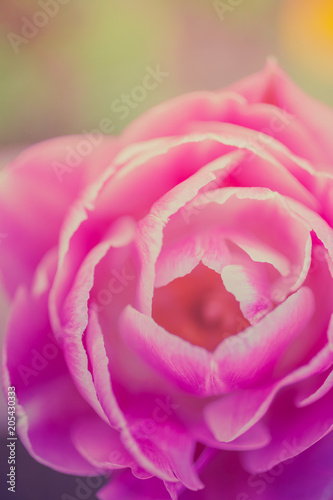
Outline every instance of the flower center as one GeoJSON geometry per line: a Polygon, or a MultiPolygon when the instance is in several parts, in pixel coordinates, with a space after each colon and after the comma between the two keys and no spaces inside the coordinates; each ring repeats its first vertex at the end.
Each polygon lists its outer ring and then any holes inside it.
{"type": "Polygon", "coordinates": [[[153,318],[161,326],[171,333],[180,337],[196,345],[204,347],[212,352],[222,340],[243,330],[251,324],[244,317],[240,309],[239,304],[233,295],[227,291],[219,274],[200,263],[192,272],[185,276],[174,280],[165,286],[155,289],[153,301],[153,318]]]}

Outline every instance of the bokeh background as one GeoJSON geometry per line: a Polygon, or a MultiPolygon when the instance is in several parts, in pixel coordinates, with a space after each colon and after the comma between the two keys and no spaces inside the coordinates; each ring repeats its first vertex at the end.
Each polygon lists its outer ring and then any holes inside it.
{"type": "MultiPolygon", "coordinates": [[[[268,56],[274,55],[283,67],[306,92],[333,106],[333,1],[329,0],[102,0],[96,2],[90,0],[2,0],[0,11],[0,169],[22,149],[32,143],[60,135],[78,133],[98,128],[104,118],[111,120],[113,133],[118,133],[139,114],[159,102],[188,91],[221,88],[237,79],[262,68],[268,56]],[[143,93],[136,90],[148,73],[157,67],[163,74],[156,88],[143,93]],[[126,112],[120,113],[118,103],[133,92],[137,99],[127,106],[126,112]]],[[[66,498],[65,494],[75,496],[76,478],[61,475],[34,462],[20,445],[18,455],[16,500],[49,500],[66,498]]],[[[1,458],[5,463],[1,470],[6,470],[7,451],[4,440],[6,435],[6,407],[2,396],[0,407],[1,431],[1,458]]],[[[2,340],[9,311],[5,296],[0,294],[0,335],[2,340]]],[[[7,490],[3,475],[1,481],[1,498],[7,498],[7,490]]],[[[95,498],[93,488],[88,498],[95,498]]]]}

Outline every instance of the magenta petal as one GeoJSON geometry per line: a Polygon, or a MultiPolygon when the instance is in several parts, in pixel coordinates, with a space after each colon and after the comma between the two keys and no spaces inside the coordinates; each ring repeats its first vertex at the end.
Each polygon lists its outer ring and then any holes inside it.
{"type": "Polygon", "coordinates": [[[291,394],[286,393],[281,395],[273,404],[270,410],[270,429],[272,438],[269,444],[265,447],[259,450],[246,451],[242,452],[243,462],[248,470],[255,473],[264,471],[270,469],[283,460],[295,457],[318,441],[326,436],[329,432],[333,430],[333,417],[331,409],[333,402],[333,392],[332,390],[316,402],[303,408],[297,408],[293,405],[291,394]]]}
{"type": "Polygon", "coordinates": [[[103,137],[102,142],[97,148],[91,145],[91,154],[86,157],[77,155],[75,167],[70,167],[68,161],[69,151],[74,152],[82,140],[87,140],[81,136],[70,136],[49,140],[30,147],[21,153],[18,158],[13,161],[2,174],[2,180],[0,188],[0,209],[1,213],[0,232],[8,235],[2,245],[0,256],[0,264],[4,274],[4,278],[8,291],[12,294],[19,283],[30,284],[34,270],[45,252],[57,244],[60,228],[69,207],[95,175],[107,164],[115,147],[115,139],[110,137],[103,137]],[[60,179],[55,173],[58,167],[65,169],[60,179]],[[11,271],[16,268],[15,274],[11,271]]]}
{"type": "Polygon", "coordinates": [[[219,440],[228,442],[234,440],[245,432],[261,419],[266,413],[279,390],[283,388],[301,381],[330,367],[333,362],[333,352],[326,346],[306,365],[302,366],[274,384],[246,390],[239,390],[226,395],[214,402],[208,405],[205,410],[206,421],[216,438],[219,440]],[[221,415],[223,415],[223,419],[221,421],[221,415]]]}
{"type": "Polygon", "coordinates": [[[261,491],[266,487],[266,496],[268,500],[279,500],[282,498],[286,500],[293,500],[298,498],[301,500],[312,500],[316,499],[325,500],[330,500],[333,496],[333,480],[332,476],[333,458],[333,432],[330,433],[308,449],[293,459],[291,459],[284,463],[276,466],[272,472],[257,476],[256,478],[252,479],[252,483],[257,489],[261,491]]]}
{"type": "MultiPolygon", "coordinates": [[[[159,325],[150,317],[144,315],[129,305],[124,311],[120,321],[120,331],[124,339],[133,350],[143,359],[160,372],[178,383],[180,387],[196,394],[204,394],[212,390],[211,383],[210,369],[211,355],[207,350],[201,347],[193,345],[176,336],[171,334],[159,325]]],[[[223,381],[221,381],[221,385],[223,388],[223,381]]]]}
{"type": "Polygon", "coordinates": [[[120,433],[111,427],[96,416],[84,417],[78,420],[73,426],[71,433],[72,440],[80,453],[84,457],[100,471],[107,471],[111,469],[117,469],[130,467],[134,475],[142,479],[150,478],[152,475],[141,469],[125,448],[121,440],[120,433]]]}
{"type": "Polygon", "coordinates": [[[47,309],[48,280],[52,278],[56,254],[52,253],[41,264],[36,276],[32,293],[24,289],[19,289],[14,300],[12,313],[7,332],[5,346],[4,383],[8,386],[15,386],[18,404],[18,419],[17,426],[21,439],[31,455],[40,462],[62,472],[76,474],[96,474],[96,468],[83,458],[72,442],[70,436],[72,426],[84,415],[92,415],[92,410],[81,397],[71,379],[60,347],[52,334],[48,320],[47,309]]]}
{"type": "Polygon", "coordinates": [[[319,144],[326,156],[326,161],[329,163],[333,153],[333,140],[331,124],[333,119],[333,114],[331,109],[320,102],[312,98],[301,89],[284,73],[275,61],[269,61],[264,70],[241,81],[231,86],[229,90],[239,93],[252,103],[256,102],[272,104],[284,110],[305,125],[312,134],[313,140],[319,144]]]}
{"type": "Polygon", "coordinates": [[[157,137],[172,136],[184,134],[187,124],[197,121],[215,121],[222,120],[227,116],[232,115],[237,104],[245,106],[247,100],[236,93],[228,92],[196,92],[167,101],[152,109],[136,120],[125,130],[124,139],[128,142],[137,142],[157,137]]]}

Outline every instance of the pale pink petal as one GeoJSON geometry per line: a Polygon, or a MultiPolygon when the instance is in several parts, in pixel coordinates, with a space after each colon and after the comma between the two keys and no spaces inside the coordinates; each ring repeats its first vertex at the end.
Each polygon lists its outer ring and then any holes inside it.
{"type": "Polygon", "coordinates": [[[185,239],[170,242],[169,246],[166,241],[156,262],[156,268],[155,287],[165,286],[173,280],[188,274],[201,262],[208,267],[220,274],[224,266],[230,263],[231,259],[230,252],[221,232],[212,232],[208,233],[196,233],[188,235],[185,239]]]}
{"type": "Polygon", "coordinates": [[[71,378],[61,349],[51,331],[47,314],[47,298],[50,281],[53,277],[57,253],[52,253],[41,262],[34,284],[33,292],[29,292],[25,289],[19,289],[14,300],[12,313],[7,332],[4,357],[4,380],[7,386],[15,385],[18,404],[17,414],[18,418],[17,426],[21,439],[31,455],[37,460],[46,465],[62,472],[76,474],[96,474],[96,468],[83,458],[74,445],[70,437],[71,427],[84,415],[92,415],[93,411],[80,395],[71,378]]]}
{"type": "MultiPolygon", "coordinates": [[[[208,201],[200,199],[200,195],[189,204],[188,211],[192,208],[195,217],[185,226],[180,212],[170,218],[164,229],[164,244],[170,244],[170,242],[188,238],[192,232],[200,232],[219,231],[222,237],[235,243],[249,254],[252,260],[270,263],[281,273],[287,284],[287,290],[291,291],[301,285],[305,278],[311,262],[310,252],[311,248],[310,227],[304,218],[297,214],[289,206],[287,199],[274,192],[266,189],[252,188],[226,188],[215,190],[208,201]],[[262,228],[274,224],[274,230],[262,232],[262,228]]],[[[152,214],[146,218],[149,222],[150,234],[160,234],[162,225],[152,214]]],[[[156,257],[152,255],[152,263],[156,257]]]]}
{"type": "MultiPolygon", "coordinates": [[[[108,416],[111,424],[119,430],[125,447],[141,467],[162,479],[173,482],[181,481],[188,487],[192,489],[198,489],[202,486],[195,474],[191,461],[194,450],[194,442],[174,417],[161,420],[156,418],[152,421],[155,425],[153,434],[142,429],[142,419],[138,413],[148,408],[143,402],[143,395],[139,396],[139,401],[133,395],[129,396],[122,388],[123,397],[127,408],[122,411],[114,393],[101,331],[97,320],[96,313],[92,311],[88,329],[88,346],[97,393],[105,412],[108,416]],[[166,452],[166,442],[168,442],[168,452],[166,452]]],[[[152,398],[148,398],[147,404],[154,404],[151,415],[155,415],[153,410],[157,407],[152,398]]]]}
{"type": "Polygon", "coordinates": [[[224,267],[221,274],[224,285],[228,291],[232,293],[240,304],[240,308],[244,316],[249,320],[251,324],[255,324],[264,315],[268,312],[271,306],[270,289],[267,275],[263,273],[265,269],[252,266],[247,268],[241,265],[230,265],[224,267]]]}
{"type": "Polygon", "coordinates": [[[176,336],[171,334],[159,325],[150,317],[144,315],[130,306],[125,309],[120,321],[120,330],[124,339],[137,354],[157,370],[170,377],[182,388],[197,394],[207,394],[214,389],[223,391],[224,384],[222,380],[220,382],[212,380],[210,372],[211,354],[205,349],[201,347],[193,345],[176,336]]]}
{"type": "Polygon", "coordinates": [[[61,323],[61,329],[58,336],[62,343],[65,357],[71,373],[82,395],[95,409],[100,414],[103,419],[105,416],[97,397],[93,379],[88,367],[88,360],[86,351],[83,342],[83,335],[88,323],[88,304],[89,296],[94,280],[94,272],[97,265],[109,251],[116,252],[116,249],[124,247],[130,242],[133,237],[135,227],[133,223],[129,218],[116,221],[110,228],[102,242],[91,250],[84,260],[76,276],[72,287],[66,298],[60,317],[61,323]]]}
{"type": "MultiPolygon", "coordinates": [[[[180,496],[181,500],[220,500],[224,498],[228,500],[253,500],[257,499],[266,500],[296,500],[330,500],[333,492],[332,466],[333,456],[332,450],[333,442],[333,434],[332,432],[296,457],[287,459],[288,450],[293,447],[293,441],[284,441],[280,456],[282,462],[270,470],[260,474],[252,474],[245,471],[239,459],[239,455],[226,452],[219,453],[203,470],[201,476],[206,488],[197,493],[186,491],[180,496]]],[[[106,496],[103,500],[108,500],[106,496]]]]}
{"type": "Polygon", "coordinates": [[[274,138],[264,133],[258,133],[250,129],[237,125],[225,123],[210,122],[206,123],[197,122],[189,125],[188,136],[204,134],[223,142],[226,146],[238,148],[246,152],[245,160],[237,170],[237,176],[230,175],[231,184],[238,184],[246,186],[261,186],[276,190],[283,194],[294,198],[316,211],[319,211],[319,205],[330,206],[332,199],[330,195],[333,179],[333,175],[331,169],[321,170],[316,169],[313,164],[300,155],[296,155],[282,143],[274,138]]]}
{"type": "Polygon", "coordinates": [[[256,424],[243,434],[234,440],[228,443],[217,440],[207,426],[202,413],[198,411],[198,421],[193,423],[193,414],[189,418],[189,430],[195,439],[199,442],[212,449],[231,450],[235,451],[250,450],[261,448],[269,444],[271,437],[267,426],[263,422],[259,422],[256,424]]]}
{"type": "Polygon", "coordinates": [[[124,215],[131,215],[137,219],[145,215],[152,204],[168,191],[175,187],[179,190],[178,184],[188,177],[190,183],[187,188],[189,199],[195,195],[199,189],[215,179],[213,172],[224,167],[234,165],[240,153],[222,160],[218,166],[212,164],[211,168],[200,170],[207,164],[229,150],[220,143],[209,141],[183,138],[175,140],[167,140],[162,146],[157,144],[147,158],[147,154],[137,155],[128,165],[114,162],[100,176],[80,197],[76,203],[69,210],[59,236],[59,257],[58,268],[50,298],[50,313],[53,327],[57,331],[60,327],[59,313],[64,299],[69,290],[75,275],[85,256],[101,238],[105,230],[105,220],[110,224],[117,217],[124,215]],[[190,178],[197,171],[195,179],[190,178]],[[146,183],[149,176],[150,182],[146,183]],[[173,167],[172,172],[169,165],[173,167]],[[137,197],[139,191],[141,196],[137,197]]]}
{"type": "Polygon", "coordinates": [[[281,69],[275,61],[269,61],[264,70],[235,84],[230,87],[230,91],[238,93],[245,97],[247,101],[252,103],[261,102],[272,104],[284,110],[306,126],[308,130],[312,133],[313,138],[321,147],[326,157],[326,162],[329,163],[333,153],[333,140],[331,125],[333,118],[332,110],[323,104],[309,96],[292,81],[281,69]]]}
{"type": "MultiPolygon", "coordinates": [[[[229,337],[220,344],[213,355],[215,370],[214,379],[223,380],[230,390],[238,388],[253,387],[257,384],[262,384],[267,380],[273,381],[276,376],[275,369],[277,361],[282,358],[296,339],[303,334],[303,330],[315,312],[313,295],[311,290],[307,288],[301,288],[299,291],[287,298],[285,302],[278,306],[264,317],[258,324],[249,327],[238,335],[229,337]]],[[[285,374],[278,373],[280,377],[285,374]]]]}
{"type": "MultiPolygon", "coordinates": [[[[273,94],[276,89],[282,93],[284,83],[292,87],[297,98],[305,94],[278,68],[268,64],[265,70],[233,85],[229,90],[211,92],[196,92],[170,100],[150,110],[133,122],[126,130],[123,136],[124,143],[141,141],[156,137],[175,135],[186,135],[189,125],[194,122],[206,123],[210,122],[235,124],[275,137],[296,153],[311,160],[320,160],[325,158],[308,127],[308,121],[304,122],[300,116],[294,112],[291,99],[285,103],[283,98],[275,101],[273,94]],[[281,75],[282,84],[278,81],[277,74],[281,75]]],[[[319,109],[322,105],[315,103],[319,109]]],[[[306,96],[307,100],[311,102],[310,98],[306,96]]]]}
{"type": "Polygon", "coordinates": [[[310,405],[320,399],[328,393],[333,387],[333,373],[331,370],[325,374],[324,380],[320,386],[313,393],[313,387],[310,394],[306,396],[300,397],[297,398],[296,404],[298,407],[302,407],[310,405]]]}

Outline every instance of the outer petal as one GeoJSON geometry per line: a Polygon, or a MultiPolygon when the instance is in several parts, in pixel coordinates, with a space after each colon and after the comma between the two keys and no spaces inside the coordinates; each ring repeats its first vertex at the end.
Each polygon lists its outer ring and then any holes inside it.
{"type": "MultiPolygon", "coordinates": [[[[174,135],[185,135],[193,123],[201,123],[205,126],[209,123],[222,123],[239,125],[249,130],[254,130],[257,136],[265,134],[276,138],[297,154],[312,161],[319,161],[325,158],[311,133],[299,117],[293,113],[288,111],[284,105],[280,106],[266,97],[267,78],[270,69],[268,65],[265,70],[233,85],[230,89],[213,92],[196,92],[173,99],[153,108],[133,122],[125,131],[122,138],[124,143],[131,142],[137,142],[153,138],[174,135]],[[248,88],[252,88],[259,93],[257,99],[253,99],[248,88]]],[[[296,92],[302,93],[300,89],[294,84],[296,92]]],[[[280,73],[287,78],[279,68],[280,73]]]]}
{"type": "Polygon", "coordinates": [[[103,414],[101,407],[96,395],[96,390],[93,379],[88,367],[88,360],[87,353],[84,346],[83,336],[88,323],[88,305],[89,295],[93,286],[95,268],[108,252],[112,255],[121,252],[125,252],[127,246],[130,242],[134,233],[134,225],[130,218],[118,219],[110,228],[103,240],[91,250],[84,260],[75,278],[73,285],[66,298],[61,314],[61,330],[57,335],[63,346],[65,356],[71,373],[81,393],[93,406],[98,413],[103,414]]]}
{"type": "Polygon", "coordinates": [[[296,408],[292,401],[291,392],[280,395],[270,408],[269,415],[270,428],[272,436],[270,443],[265,447],[259,450],[246,451],[242,452],[243,463],[249,472],[261,472],[269,469],[273,467],[281,461],[281,454],[286,442],[290,445],[284,454],[284,460],[291,458],[298,455],[305,450],[324,437],[333,430],[333,418],[331,410],[333,402],[333,390],[313,404],[302,408],[296,408]]]}
{"type": "Polygon", "coordinates": [[[94,146],[82,136],[69,136],[46,141],[28,148],[2,172],[0,187],[0,210],[1,214],[0,229],[0,234],[5,234],[6,238],[2,243],[0,255],[0,266],[3,271],[4,281],[8,291],[13,294],[19,283],[30,284],[34,271],[42,256],[58,242],[59,230],[65,215],[71,205],[84,187],[110,162],[116,151],[115,139],[101,136],[101,142],[98,146],[94,146]],[[89,154],[85,156],[75,152],[83,141],[90,145],[89,154]],[[55,173],[55,165],[62,165],[67,173],[61,180],[55,173]]]}
{"type": "Polygon", "coordinates": [[[291,115],[296,117],[301,123],[305,124],[308,129],[312,134],[313,138],[322,148],[325,154],[327,166],[331,163],[331,159],[333,154],[333,139],[332,130],[333,114],[331,109],[319,102],[309,96],[303,91],[282,71],[274,60],[270,60],[267,64],[264,70],[235,84],[230,87],[230,91],[238,93],[245,97],[248,102],[255,103],[261,102],[272,104],[284,110],[291,115]]]}
{"type": "MultiPolygon", "coordinates": [[[[286,441],[281,452],[281,463],[263,474],[249,474],[242,467],[237,455],[228,453],[221,453],[202,471],[202,479],[205,484],[205,489],[199,492],[186,491],[180,496],[181,500],[219,500],[223,497],[227,500],[253,500],[257,499],[266,500],[330,500],[333,496],[333,480],[332,476],[333,458],[333,432],[293,459],[286,460],[288,450],[292,447],[292,443],[286,441]]],[[[106,496],[104,500],[109,500],[106,496]]]]}
{"type": "Polygon", "coordinates": [[[262,385],[268,380],[272,383],[275,376],[280,378],[283,373],[275,373],[276,364],[285,354],[298,337],[302,335],[305,327],[315,312],[313,292],[308,288],[304,287],[299,290],[265,317],[255,326],[251,326],[237,336],[230,337],[220,344],[213,356],[216,368],[215,379],[222,379],[230,390],[245,387],[254,387],[262,385]]]}
{"type": "Polygon", "coordinates": [[[158,409],[152,395],[136,395],[121,387],[117,386],[117,399],[110,374],[101,330],[95,312],[92,311],[88,329],[88,346],[97,392],[104,410],[113,426],[120,430],[125,447],[135,459],[137,463],[148,471],[164,480],[174,482],[180,481],[190,488],[196,490],[203,487],[196,476],[192,463],[195,443],[174,413],[165,418],[153,417],[158,409]],[[153,425],[153,430],[142,428],[142,424],[148,420],[149,425],[153,425]]]}
{"type": "MultiPolygon", "coordinates": [[[[70,429],[77,419],[89,414],[91,410],[78,393],[70,377],[61,351],[50,331],[47,316],[47,288],[32,294],[21,288],[15,298],[12,314],[7,333],[5,346],[4,385],[15,386],[18,403],[18,428],[22,440],[32,456],[43,463],[63,472],[78,474],[96,474],[96,468],[86,461],[76,449],[70,439],[70,429]]],[[[50,264],[54,265],[55,259],[53,253],[52,262],[46,262],[47,266],[41,264],[39,279],[35,281],[35,286],[48,285],[50,264]]]]}
{"type": "MultiPolygon", "coordinates": [[[[162,481],[156,478],[143,481],[138,480],[129,473],[127,472],[112,477],[107,485],[99,491],[98,495],[97,495],[100,500],[118,500],[122,499],[131,500],[170,500],[170,495],[167,491],[162,481]]],[[[173,500],[176,500],[175,496],[173,500]]]]}
{"type": "Polygon", "coordinates": [[[118,432],[105,423],[106,417],[98,402],[95,405],[98,413],[82,397],[74,384],[64,358],[64,353],[51,332],[47,314],[47,299],[56,261],[56,250],[49,252],[41,263],[36,273],[31,291],[20,288],[15,296],[12,314],[7,333],[4,356],[4,384],[15,387],[18,400],[19,416],[18,427],[21,438],[31,455],[44,464],[62,472],[85,475],[116,468],[131,467],[134,473],[141,477],[147,477],[147,473],[141,470],[124,448],[118,432]],[[97,445],[89,440],[89,435],[95,439],[102,431],[103,437],[97,445]]]}

